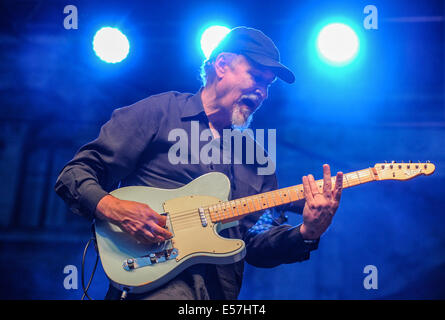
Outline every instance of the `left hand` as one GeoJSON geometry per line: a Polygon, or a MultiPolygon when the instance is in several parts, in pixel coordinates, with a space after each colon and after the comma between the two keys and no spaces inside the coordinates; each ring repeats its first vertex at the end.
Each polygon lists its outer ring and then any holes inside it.
{"type": "Polygon", "coordinates": [[[306,202],[303,211],[303,223],[300,227],[300,233],[304,239],[317,239],[324,233],[331,223],[335,213],[339,205],[343,184],[343,172],[337,172],[335,186],[332,190],[332,186],[330,168],[328,164],[324,164],[323,167],[323,192],[321,193],[312,175],[304,176],[303,179],[303,185],[306,202]]]}

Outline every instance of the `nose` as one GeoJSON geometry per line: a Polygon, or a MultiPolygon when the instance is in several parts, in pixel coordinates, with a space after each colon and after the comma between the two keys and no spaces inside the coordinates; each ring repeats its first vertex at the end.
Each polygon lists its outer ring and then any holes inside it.
{"type": "Polygon", "coordinates": [[[261,99],[261,101],[263,101],[267,99],[268,95],[268,91],[267,87],[264,86],[260,86],[256,88],[255,92],[261,99]]]}

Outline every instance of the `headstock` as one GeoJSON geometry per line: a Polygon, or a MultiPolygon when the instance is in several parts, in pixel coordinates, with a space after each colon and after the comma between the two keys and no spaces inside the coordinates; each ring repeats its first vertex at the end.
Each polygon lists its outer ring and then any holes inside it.
{"type": "Polygon", "coordinates": [[[405,163],[404,162],[400,163],[393,161],[389,163],[379,163],[375,164],[374,169],[378,176],[378,180],[407,180],[411,179],[420,175],[431,175],[435,170],[435,165],[428,161],[424,163],[419,162],[415,163],[411,162],[405,163]]]}

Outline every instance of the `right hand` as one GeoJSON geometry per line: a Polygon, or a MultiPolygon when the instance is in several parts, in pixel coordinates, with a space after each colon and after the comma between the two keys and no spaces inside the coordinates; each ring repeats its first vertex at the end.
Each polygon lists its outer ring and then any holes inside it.
{"type": "Polygon", "coordinates": [[[133,201],[121,200],[111,195],[105,195],[99,202],[96,208],[96,217],[107,220],[116,225],[142,243],[153,243],[165,241],[173,236],[171,232],[164,228],[166,224],[166,217],[159,214],[145,204],[133,201]]]}

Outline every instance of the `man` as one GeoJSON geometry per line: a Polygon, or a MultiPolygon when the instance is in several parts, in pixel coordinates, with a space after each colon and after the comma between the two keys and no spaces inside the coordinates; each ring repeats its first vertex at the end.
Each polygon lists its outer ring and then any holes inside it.
{"type": "MultiPolygon", "coordinates": [[[[82,147],[72,160],[63,169],[56,183],[56,191],[69,205],[73,211],[93,219],[107,219],[140,241],[148,243],[164,241],[173,235],[164,227],[167,219],[144,204],[118,199],[107,193],[119,186],[143,185],[161,188],[177,188],[208,172],[218,171],[227,175],[231,182],[231,200],[250,195],[277,189],[276,175],[258,175],[256,170],[260,164],[226,164],[220,161],[214,163],[188,162],[173,164],[169,160],[169,151],[174,142],[169,138],[170,131],[181,128],[191,137],[191,122],[199,123],[199,131],[211,130],[215,142],[220,142],[223,130],[233,127],[246,127],[253,114],[267,97],[269,87],[278,77],[289,83],[294,82],[294,74],[279,62],[279,53],[272,40],[261,32],[252,28],[240,27],[232,30],[218,46],[203,66],[204,86],[194,95],[175,92],[169,92],[149,97],[131,106],[115,110],[110,121],[103,126],[98,138],[82,147]]],[[[303,223],[296,227],[282,224],[285,220],[283,215],[278,217],[270,210],[247,216],[240,221],[238,226],[223,230],[222,236],[243,239],[246,244],[246,262],[259,267],[273,267],[283,263],[290,263],[309,259],[309,252],[317,248],[319,239],[330,224],[339,204],[342,188],[342,173],[337,174],[335,186],[331,185],[329,165],[323,165],[324,183],[323,192],[319,191],[312,175],[303,177],[304,192],[306,200],[303,211],[303,223]]],[[[162,287],[144,294],[129,294],[127,298],[142,299],[236,299],[240,291],[244,263],[240,262],[228,265],[213,265],[201,264],[190,267],[162,287]]],[[[121,293],[111,285],[106,298],[119,298],[121,293]]]]}

